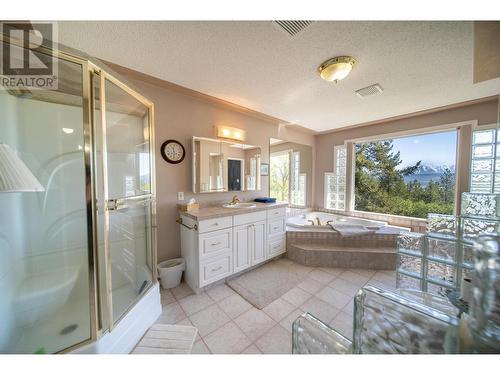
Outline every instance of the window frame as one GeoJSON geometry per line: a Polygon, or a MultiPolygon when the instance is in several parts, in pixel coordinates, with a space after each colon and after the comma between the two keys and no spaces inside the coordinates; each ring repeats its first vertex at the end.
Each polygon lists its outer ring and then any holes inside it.
{"type": "Polygon", "coordinates": [[[355,188],[354,173],[355,175],[355,143],[371,142],[383,140],[437,133],[455,130],[457,131],[456,156],[455,167],[456,171],[455,180],[455,197],[454,214],[460,213],[461,203],[461,193],[469,190],[470,186],[470,177],[472,153],[472,133],[476,130],[483,129],[483,126],[479,127],[477,120],[470,120],[461,122],[438,125],[409,130],[393,132],[343,140],[343,144],[346,148],[346,165],[345,210],[331,209],[326,207],[327,194],[326,185],[326,176],[336,172],[325,172],[324,185],[324,209],[331,211],[340,211],[346,214],[353,214],[353,216],[362,216],[367,218],[382,219],[385,217],[390,218],[399,218],[425,222],[426,219],[374,212],[355,210],[354,202],[355,198],[354,194],[355,188]]]}

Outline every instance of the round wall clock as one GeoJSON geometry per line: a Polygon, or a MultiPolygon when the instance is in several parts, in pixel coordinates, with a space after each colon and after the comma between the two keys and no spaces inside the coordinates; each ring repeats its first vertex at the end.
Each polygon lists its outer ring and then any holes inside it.
{"type": "Polygon", "coordinates": [[[167,140],[162,144],[160,149],[163,159],[168,162],[173,164],[177,164],[183,161],[185,154],[185,150],[183,145],[179,142],[175,140],[167,140]]]}

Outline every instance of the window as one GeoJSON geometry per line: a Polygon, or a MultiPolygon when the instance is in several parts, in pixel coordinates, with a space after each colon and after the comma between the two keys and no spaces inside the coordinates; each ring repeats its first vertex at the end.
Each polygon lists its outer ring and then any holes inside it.
{"type": "MultiPolygon", "coordinates": [[[[148,152],[141,152],[137,155],[139,155],[139,170],[138,168],[139,173],[140,185],[139,187],[141,191],[146,192],[150,192],[151,187],[150,184],[150,156],[148,152]]],[[[129,182],[132,183],[134,182],[129,182]]]]}
{"type": "Polygon", "coordinates": [[[487,130],[478,130],[473,133],[472,152],[472,158],[470,186],[471,192],[496,193],[500,193],[500,161],[496,158],[500,156],[499,137],[499,131],[495,129],[489,129],[487,130]]]}
{"type": "Polygon", "coordinates": [[[300,172],[300,151],[287,150],[271,154],[270,157],[270,193],[272,197],[276,197],[280,201],[288,202],[293,205],[302,206],[306,206],[306,182],[307,174],[300,172]]]}
{"type": "Polygon", "coordinates": [[[251,157],[250,160],[250,172],[248,176],[247,174],[247,179],[246,186],[247,190],[256,190],[257,182],[257,172],[256,174],[258,162],[257,160],[258,156],[257,154],[255,157],[251,157]]]}
{"type": "Polygon", "coordinates": [[[278,201],[289,202],[290,194],[290,151],[275,153],[270,155],[270,193],[271,197],[275,197],[278,201]]]}
{"type": "Polygon", "coordinates": [[[346,175],[346,146],[336,146],[334,149],[334,173],[325,173],[325,208],[332,209],[344,210],[345,208],[346,175]]]}
{"type": "Polygon", "coordinates": [[[290,203],[297,206],[305,206],[306,204],[306,186],[307,174],[305,173],[300,173],[298,176],[297,183],[296,187],[292,190],[290,203]]]}
{"type": "Polygon", "coordinates": [[[426,218],[428,213],[452,214],[454,210],[455,186],[455,174],[457,130],[366,142],[355,144],[355,176],[354,201],[356,210],[397,215],[421,218],[426,218]]]}

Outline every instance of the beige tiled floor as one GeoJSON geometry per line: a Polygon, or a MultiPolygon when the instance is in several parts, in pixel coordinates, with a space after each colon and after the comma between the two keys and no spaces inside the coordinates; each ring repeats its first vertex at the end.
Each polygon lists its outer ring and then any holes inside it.
{"type": "MultiPolygon", "coordinates": [[[[171,290],[162,290],[163,312],[157,323],[192,325],[198,328],[199,334],[193,348],[193,354],[229,354],[233,353],[252,354],[272,354],[291,353],[291,342],[292,323],[302,312],[309,312],[350,339],[352,335],[353,313],[353,297],[362,285],[369,284],[391,290],[395,289],[395,273],[391,271],[378,271],[351,269],[319,268],[304,267],[308,270],[308,277],[301,283],[261,310],[254,307],[225,284],[218,285],[196,296],[187,285],[183,284],[171,290]]],[[[280,262],[291,262],[281,258],[280,262]]]]}

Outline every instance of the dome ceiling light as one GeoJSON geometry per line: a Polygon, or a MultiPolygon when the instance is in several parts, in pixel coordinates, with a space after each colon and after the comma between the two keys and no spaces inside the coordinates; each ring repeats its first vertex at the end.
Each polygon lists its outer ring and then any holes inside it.
{"type": "Polygon", "coordinates": [[[353,57],[347,56],[339,56],[327,60],[319,66],[318,71],[321,77],[322,78],[327,81],[336,83],[341,80],[347,77],[357,62],[353,57]]]}

